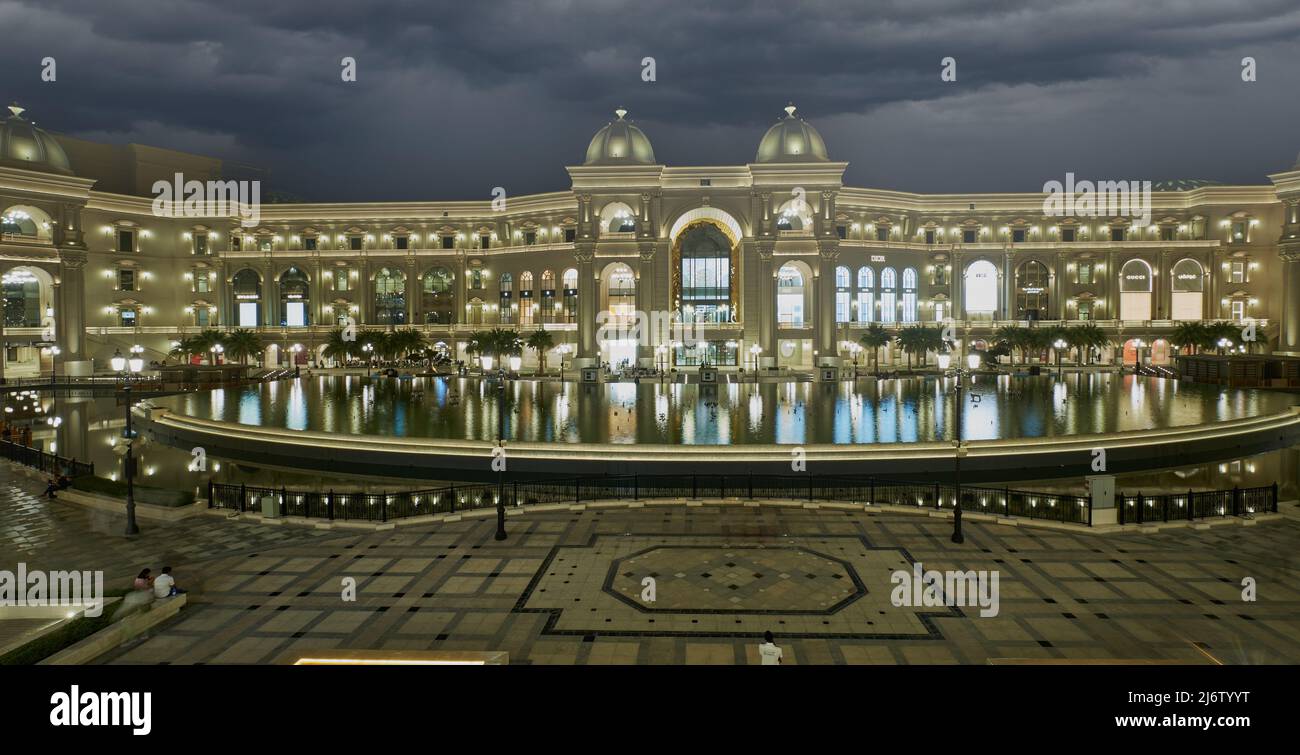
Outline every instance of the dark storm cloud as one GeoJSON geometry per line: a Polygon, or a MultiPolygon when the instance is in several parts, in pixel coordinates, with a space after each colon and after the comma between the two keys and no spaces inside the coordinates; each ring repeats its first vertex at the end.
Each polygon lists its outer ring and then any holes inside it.
{"type": "Polygon", "coordinates": [[[505,2],[336,2],[276,0],[77,2],[0,0],[4,89],[46,127],[98,139],[146,142],[252,162],[270,169],[272,186],[322,201],[486,197],[497,184],[515,194],[566,187],[563,165],[580,162],[588,137],[624,105],[652,137],[658,159],[669,164],[741,163],[752,159],[758,139],[789,99],[823,132],[834,159],[848,160],[850,183],[922,191],[1031,190],[1066,171],[1115,178],[1196,177],[1246,183],[1289,165],[1297,148],[1300,11],[1292,1],[1223,2],[1102,0],[1094,2],[799,2],[552,0],[505,2]],[[59,59],[59,82],[41,84],[38,61],[48,54],[59,59]],[[1238,76],[1242,55],[1259,59],[1260,81],[1245,85],[1238,76]],[[358,59],[359,82],[343,84],[337,75],[343,55],[358,59]],[[958,58],[958,83],[939,82],[939,60],[958,58]],[[641,82],[640,60],[656,58],[658,82],[641,82]]]}

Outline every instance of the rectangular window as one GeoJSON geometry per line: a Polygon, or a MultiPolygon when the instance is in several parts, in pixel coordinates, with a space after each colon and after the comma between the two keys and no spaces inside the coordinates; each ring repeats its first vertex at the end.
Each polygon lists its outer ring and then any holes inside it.
{"type": "Polygon", "coordinates": [[[117,233],[117,252],[134,252],[134,232],[129,230],[119,230],[117,233]]]}
{"type": "Polygon", "coordinates": [[[317,250],[318,246],[317,247],[318,239],[314,236],[304,237],[303,244],[303,249],[311,251],[317,250]]]}
{"type": "Polygon", "coordinates": [[[1231,302],[1231,316],[1233,321],[1242,321],[1245,317],[1246,300],[1236,299],[1231,302]]]}
{"type": "Polygon", "coordinates": [[[1012,234],[1012,243],[1024,243],[1027,235],[1027,231],[1023,229],[1013,229],[1012,234]]]}
{"type": "Polygon", "coordinates": [[[363,237],[359,236],[351,236],[349,239],[349,248],[353,251],[358,251],[362,250],[363,241],[363,237]]]}
{"type": "Polygon", "coordinates": [[[1072,228],[1066,228],[1061,230],[1061,241],[1067,243],[1073,243],[1076,239],[1076,229],[1072,228]]]}
{"type": "Polygon", "coordinates": [[[835,309],[836,307],[836,323],[848,323],[850,320],[850,293],[846,291],[840,291],[836,293],[835,309]]]}
{"type": "Polygon", "coordinates": [[[837,225],[836,228],[837,235],[839,239],[847,239],[847,226],[841,225],[837,225]]]}
{"type": "Polygon", "coordinates": [[[525,245],[535,245],[537,242],[537,233],[534,231],[529,231],[524,234],[525,245]]]}
{"type": "Polygon", "coordinates": [[[890,231],[888,227],[877,227],[876,230],[876,240],[881,241],[888,241],[890,231]]]}
{"type": "Polygon", "coordinates": [[[240,251],[241,249],[242,238],[233,234],[231,237],[231,251],[240,251]]]}
{"type": "Polygon", "coordinates": [[[963,230],[963,243],[977,243],[977,231],[972,229],[963,230]]]}
{"type": "Polygon", "coordinates": [[[857,295],[857,323],[869,323],[873,321],[874,309],[873,294],[868,291],[859,291],[857,295]]]}
{"type": "Polygon", "coordinates": [[[1176,240],[1176,227],[1170,226],[1162,226],[1160,230],[1160,236],[1162,241],[1172,241],[1176,240]]]}
{"type": "Polygon", "coordinates": [[[198,256],[208,256],[209,252],[208,241],[208,235],[205,233],[196,233],[193,238],[194,244],[194,254],[198,256]]]}
{"type": "Polygon", "coordinates": [[[1125,240],[1125,229],[1121,228],[1112,228],[1110,232],[1111,241],[1116,242],[1121,242],[1125,240]]]}
{"type": "Polygon", "coordinates": [[[576,239],[576,229],[570,228],[564,229],[564,239],[566,243],[573,243],[576,239]]]}
{"type": "Polygon", "coordinates": [[[259,250],[265,252],[269,252],[273,250],[273,238],[269,237],[259,239],[259,250]]]}
{"type": "Polygon", "coordinates": [[[210,281],[207,273],[203,271],[197,271],[193,273],[194,289],[195,293],[208,293],[210,290],[210,281]]]}
{"type": "Polygon", "coordinates": [[[480,246],[481,249],[486,249],[490,248],[490,235],[484,234],[479,236],[480,246]]]}
{"type": "Polygon", "coordinates": [[[946,302],[934,302],[934,322],[943,322],[946,318],[946,302]]]}
{"type": "Polygon", "coordinates": [[[409,238],[406,236],[397,236],[395,239],[395,248],[399,250],[405,250],[409,248],[409,238]]]}
{"type": "Polygon", "coordinates": [[[285,325],[289,327],[304,327],[307,325],[306,316],[306,305],[300,301],[290,301],[286,302],[285,317],[285,325]]]}
{"type": "Polygon", "coordinates": [[[455,237],[451,235],[445,235],[441,237],[442,245],[442,249],[454,249],[455,237]]]}
{"type": "Polygon", "coordinates": [[[119,269],[118,274],[118,291],[135,291],[135,271],[132,269],[119,269]]]}
{"type": "Polygon", "coordinates": [[[935,231],[931,229],[927,229],[925,232],[925,242],[927,245],[931,245],[935,244],[935,231]]]}
{"type": "Polygon", "coordinates": [[[1247,223],[1243,222],[1233,222],[1231,228],[1231,233],[1230,242],[1235,244],[1246,243],[1247,237],[1247,223]]]}
{"type": "Polygon", "coordinates": [[[339,268],[334,273],[334,290],[340,292],[346,291],[350,290],[350,271],[346,268],[339,268]]]}
{"type": "Polygon", "coordinates": [[[1089,262],[1083,262],[1078,265],[1078,269],[1077,284],[1090,285],[1093,283],[1093,265],[1089,262]]]}
{"type": "Polygon", "coordinates": [[[1092,303],[1088,301],[1080,301],[1078,304],[1078,319],[1081,320],[1086,321],[1091,319],[1091,315],[1092,303]]]}
{"type": "Polygon", "coordinates": [[[131,308],[124,308],[119,310],[119,325],[122,327],[136,327],[136,311],[131,308]]]}
{"type": "Polygon", "coordinates": [[[1235,283],[1242,283],[1246,282],[1245,277],[1245,272],[1246,268],[1244,262],[1237,261],[1231,263],[1231,273],[1230,282],[1235,283]]]}
{"type": "Polygon", "coordinates": [[[200,306],[195,308],[194,313],[194,324],[197,326],[206,326],[210,324],[208,307],[200,306]]]}
{"type": "Polygon", "coordinates": [[[941,264],[934,267],[932,278],[933,285],[940,286],[947,285],[946,275],[947,271],[947,266],[941,264]]]}

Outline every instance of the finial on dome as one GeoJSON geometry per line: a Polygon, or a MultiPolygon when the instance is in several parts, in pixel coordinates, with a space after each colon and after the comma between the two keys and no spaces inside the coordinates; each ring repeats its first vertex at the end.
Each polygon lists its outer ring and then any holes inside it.
{"type": "Polygon", "coordinates": [[[784,109],[787,114],[787,117],[793,117],[796,110],[796,105],[795,107],[791,101],[784,109]]]}
{"type": "Polygon", "coordinates": [[[623,120],[628,111],[623,108],[619,108],[615,111],[619,120],[623,120]]]}
{"type": "Polygon", "coordinates": [[[14,102],[7,107],[14,116],[19,116],[26,110],[14,102]]]}

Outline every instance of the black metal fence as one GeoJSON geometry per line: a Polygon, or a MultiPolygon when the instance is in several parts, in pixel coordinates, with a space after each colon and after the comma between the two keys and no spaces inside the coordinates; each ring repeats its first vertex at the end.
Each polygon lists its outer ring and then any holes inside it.
{"type": "Polygon", "coordinates": [[[1117,498],[1117,519],[1120,524],[1133,524],[1227,517],[1236,517],[1260,513],[1277,512],[1278,498],[1277,483],[1268,486],[1197,492],[1189,491],[1177,494],[1147,495],[1139,493],[1134,495],[1120,494],[1117,498]]]}
{"type": "Polygon", "coordinates": [[[94,474],[94,464],[62,457],[34,448],[10,441],[0,440],[0,457],[35,468],[43,472],[66,475],[70,478],[94,474]]]}
{"type": "MultiPolygon", "coordinates": [[[[508,507],[554,504],[577,504],[600,500],[709,499],[777,499],[879,505],[893,505],[950,511],[956,504],[956,489],[953,485],[805,475],[690,475],[626,475],[488,484],[455,485],[434,489],[381,493],[309,491],[219,483],[209,484],[209,507],[261,512],[268,503],[282,516],[318,517],[323,519],[381,521],[495,507],[500,496],[508,507]]],[[[961,486],[962,504],[964,511],[1090,525],[1092,516],[1090,499],[1079,496],[995,488],[961,486]]]]}

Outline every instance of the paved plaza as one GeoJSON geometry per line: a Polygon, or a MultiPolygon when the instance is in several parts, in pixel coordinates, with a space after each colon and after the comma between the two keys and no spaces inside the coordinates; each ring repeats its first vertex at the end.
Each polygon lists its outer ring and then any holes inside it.
{"type": "Polygon", "coordinates": [[[952,545],[950,521],[902,513],[727,505],[619,507],[530,513],[508,519],[510,538],[498,544],[492,518],[364,532],[277,526],[206,516],[171,524],[144,522],[138,541],[120,535],[124,519],[38,498],[39,483],[2,467],[0,479],[0,565],[104,570],[110,584],[125,585],[141,566],[173,565],[180,584],[191,589],[190,603],[177,618],[101,660],[112,663],[273,663],[297,653],[328,649],[429,650],[505,650],[515,664],[744,664],[757,662],[756,643],[766,629],[775,632],[788,664],[1056,662],[1298,663],[1300,656],[1300,521],[1291,517],[1254,526],[1099,536],[1086,533],[967,522],[965,545],[952,545]],[[999,574],[1000,613],[981,618],[978,607],[893,606],[890,575],[917,562],[927,570],[989,570],[999,574]],[[1241,582],[1248,576],[1257,581],[1258,601],[1243,602],[1241,582]],[[344,578],[356,580],[355,601],[342,599],[344,578]],[[645,601],[645,577],[653,578],[655,601],[645,601]]]}

